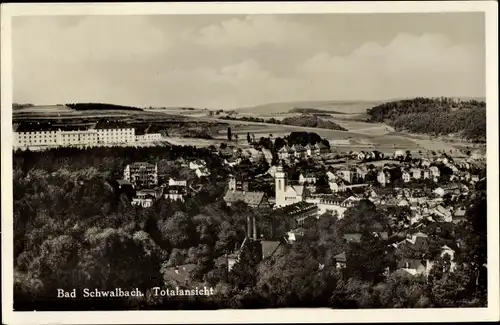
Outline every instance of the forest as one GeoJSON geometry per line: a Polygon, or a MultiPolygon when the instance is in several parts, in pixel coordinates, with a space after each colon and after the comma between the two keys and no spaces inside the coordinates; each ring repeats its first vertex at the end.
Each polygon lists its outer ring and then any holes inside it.
{"type": "Polygon", "coordinates": [[[394,127],[399,131],[403,131],[436,135],[454,135],[475,142],[486,142],[486,106],[485,102],[476,100],[464,101],[448,98],[417,98],[385,103],[374,107],[367,111],[369,122],[384,122],[394,127]]]}
{"type": "Polygon", "coordinates": [[[337,111],[320,109],[314,108],[297,108],[297,107],[292,109],[288,112],[294,113],[313,114],[328,114],[326,115],[335,114],[345,114],[345,113],[337,111]]]}
{"type": "Polygon", "coordinates": [[[70,103],[66,104],[66,106],[74,110],[82,111],[89,110],[120,110],[139,111],[143,111],[143,109],[135,107],[118,105],[113,104],[99,103],[70,103]]]}
{"type": "Polygon", "coordinates": [[[303,114],[301,116],[297,116],[285,118],[281,121],[282,124],[298,126],[305,127],[309,127],[329,129],[336,130],[346,131],[348,130],[333,122],[322,119],[315,115],[303,114]]]}
{"type": "MultiPolygon", "coordinates": [[[[282,253],[261,262],[250,252],[244,253],[232,271],[228,273],[226,254],[233,252],[243,242],[247,216],[255,216],[261,233],[268,239],[277,239],[295,226],[294,221],[278,213],[250,208],[242,203],[227,207],[222,198],[226,189],[227,169],[221,162],[221,158],[206,149],[174,146],[145,148],[94,148],[90,149],[60,148],[43,152],[15,151],[13,165],[15,310],[166,309],[266,308],[275,307],[385,308],[486,306],[486,287],[484,281],[478,281],[478,271],[486,261],[486,191],[479,191],[467,204],[467,220],[461,224],[451,224],[446,232],[429,232],[437,246],[459,239],[463,242],[455,257],[459,261],[469,261],[452,273],[443,272],[448,262],[437,260],[444,266],[435,270],[428,279],[396,273],[385,274],[385,269],[393,267],[397,257],[386,250],[387,245],[369,234],[375,229],[383,230],[395,236],[402,231],[399,221],[408,219],[408,211],[397,207],[392,210],[380,210],[368,201],[363,201],[347,211],[341,221],[329,213],[305,225],[307,231],[304,240],[286,248],[282,253]],[[165,177],[182,175],[181,160],[203,158],[212,173],[208,179],[198,181],[202,188],[181,203],[159,200],[149,209],[130,206],[128,200],[110,189],[105,180],[120,177],[125,165],[137,161],[158,162],[160,171],[165,177]],[[153,286],[171,286],[167,273],[169,267],[187,263],[196,265],[189,281],[216,288],[216,296],[171,299],[152,296],[153,286]],[[57,300],[56,289],[88,288],[111,289],[118,288],[138,288],[147,293],[145,297],[95,300],[85,299],[57,300]],[[354,230],[366,234],[359,244],[347,244],[342,239],[343,235],[354,230]],[[344,271],[336,269],[333,257],[344,250],[347,256],[347,267],[344,271]]],[[[435,255],[435,250],[430,249],[419,253],[428,256],[435,255]]]]}
{"type": "Polygon", "coordinates": [[[317,113],[315,114],[303,114],[300,116],[289,117],[282,120],[276,119],[274,118],[266,119],[255,117],[249,117],[245,116],[237,118],[238,117],[229,116],[221,117],[221,119],[232,120],[237,120],[254,122],[275,124],[279,124],[297,126],[305,127],[322,128],[336,130],[346,131],[348,130],[333,122],[322,119],[316,115],[321,113],[317,113]]]}

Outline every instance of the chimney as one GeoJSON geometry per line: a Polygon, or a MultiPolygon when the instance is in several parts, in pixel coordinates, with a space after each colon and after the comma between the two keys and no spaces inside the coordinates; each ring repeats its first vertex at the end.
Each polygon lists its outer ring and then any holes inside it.
{"type": "Polygon", "coordinates": [[[255,216],[251,219],[253,219],[253,239],[256,240],[257,240],[257,228],[255,216]]]}
{"type": "Polygon", "coordinates": [[[250,239],[252,235],[252,230],[251,225],[250,216],[247,216],[247,238],[249,238],[250,239]]]}

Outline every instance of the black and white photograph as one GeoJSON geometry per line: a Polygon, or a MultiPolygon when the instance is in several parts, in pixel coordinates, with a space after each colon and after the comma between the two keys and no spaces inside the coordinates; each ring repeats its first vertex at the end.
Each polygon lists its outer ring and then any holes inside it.
{"type": "Polygon", "coordinates": [[[247,320],[259,310],[298,310],[300,321],[313,321],[316,308],[373,321],[377,314],[361,314],[370,310],[389,310],[395,313],[411,309],[425,313],[447,310],[451,317],[478,312],[478,320],[498,319],[498,92],[497,4],[493,2],[462,2],[436,3],[405,11],[403,5],[381,2],[385,11],[367,3],[316,4],[255,4],[260,10],[249,10],[249,4],[206,3],[196,11],[198,4],[143,4],[123,4],[38,5],[39,14],[29,5],[2,5],[2,269],[9,258],[8,280],[2,286],[11,303],[2,306],[12,314],[71,312],[78,322],[79,312],[137,311],[138,320],[149,311],[220,311],[247,312],[247,320]]]}

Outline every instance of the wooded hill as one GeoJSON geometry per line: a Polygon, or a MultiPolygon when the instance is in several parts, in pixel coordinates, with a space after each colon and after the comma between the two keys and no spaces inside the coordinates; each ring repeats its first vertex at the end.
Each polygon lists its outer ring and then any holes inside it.
{"type": "Polygon", "coordinates": [[[143,109],[135,107],[126,106],[110,104],[100,103],[72,103],[70,104],[66,104],[66,106],[74,110],[78,110],[82,111],[87,110],[122,110],[139,111],[143,111],[143,109]]]}
{"type": "Polygon", "coordinates": [[[314,115],[308,115],[304,114],[300,116],[295,116],[286,118],[281,121],[281,125],[282,124],[305,127],[311,127],[328,129],[346,131],[348,130],[333,122],[322,119],[314,115]]]}
{"type": "Polygon", "coordinates": [[[448,98],[422,98],[418,98],[389,102],[373,107],[367,111],[369,122],[383,122],[393,126],[396,130],[435,135],[447,135],[451,134],[475,142],[482,142],[486,141],[486,103],[483,101],[472,100],[466,101],[448,98]]]}

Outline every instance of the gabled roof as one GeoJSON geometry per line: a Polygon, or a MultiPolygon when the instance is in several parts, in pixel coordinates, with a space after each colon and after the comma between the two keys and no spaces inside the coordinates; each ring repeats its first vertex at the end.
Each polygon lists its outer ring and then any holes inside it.
{"type": "Polygon", "coordinates": [[[300,185],[294,185],[290,186],[296,193],[298,196],[302,196],[304,191],[304,186],[300,185]]]}
{"type": "Polygon", "coordinates": [[[398,268],[402,268],[417,269],[422,266],[424,265],[420,259],[416,259],[404,258],[398,262],[398,268]]]}
{"type": "Polygon", "coordinates": [[[292,147],[293,150],[298,151],[304,151],[306,150],[302,145],[298,144],[294,145],[292,147]]]}
{"type": "Polygon", "coordinates": [[[304,212],[313,211],[311,210],[318,209],[316,205],[312,203],[308,203],[304,201],[301,201],[296,203],[283,207],[279,210],[286,214],[291,216],[304,212]]]}
{"type": "Polygon", "coordinates": [[[262,201],[266,193],[262,192],[254,192],[232,191],[228,191],[224,197],[224,201],[228,203],[234,203],[238,201],[242,201],[248,205],[259,205],[262,201]]]}
{"type": "Polygon", "coordinates": [[[155,165],[145,162],[135,162],[131,164],[130,163],[130,168],[138,168],[142,167],[151,168],[155,168],[155,165]]]}
{"type": "Polygon", "coordinates": [[[345,235],[344,233],[343,239],[348,240],[346,241],[360,242],[362,237],[362,234],[360,233],[346,233],[345,235]]]}
{"type": "Polygon", "coordinates": [[[121,186],[119,187],[124,186],[132,186],[132,185],[129,181],[121,179],[120,179],[116,181],[117,185],[121,186]]]}
{"type": "Polygon", "coordinates": [[[262,255],[263,259],[265,259],[271,257],[276,251],[279,246],[280,246],[281,242],[277,241],[261,241],[262,251],[262,255]]]}
{"type": "Polygon", "coordinates": [[[464,217],[466,213],[466,210],[462,208],[457,209],[454,213],[454,216],[457,217],[464,217]]]}
{"type": "Polygon", "coordinates": [[[341,253],[336,255],[332,258],[338,262],[344,262],[345,264],[346,260],[346,256],[345,252],[343,252],[341,253]]]}

